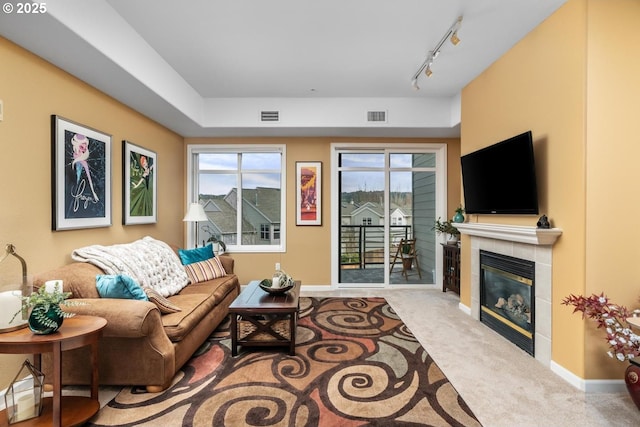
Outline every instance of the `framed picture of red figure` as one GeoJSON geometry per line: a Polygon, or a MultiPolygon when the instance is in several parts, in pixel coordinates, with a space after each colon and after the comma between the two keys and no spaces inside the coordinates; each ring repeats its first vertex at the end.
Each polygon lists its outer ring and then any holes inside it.
{"type": "Polygon", "coordinates": [[[322,162],[296,162],[296,225],[322,225],[322,205],[321,200],[322,166],[322,162]]]}
{"type": "Polygon", "coordinates": [[[157,153],[127,141],[123,141],[123,225],[157,223],[157,153]]]}
{"type": "Polygon", "coordinates": [[[111,136],[96,130],[71,121],[56,115],[51,115],[52,133],[52,230],[62,230],[111,226],[111,136]]]}

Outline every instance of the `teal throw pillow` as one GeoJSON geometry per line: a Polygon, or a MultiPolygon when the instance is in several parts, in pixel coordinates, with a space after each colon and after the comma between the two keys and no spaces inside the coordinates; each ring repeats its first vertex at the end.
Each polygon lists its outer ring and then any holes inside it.
{"type": "Polygon", "coordinates": [[[129,276],[125,275],[96,275],[96,286],[100,297],[105,298],[132,299],[143,300],[148,301],[148,297],[136,280],[129,276]]]}
{"type": "Polygon", "coordinates": [[[200,248],[188,249],[179,249],[178,252],[182,264],[186,265],[207,260],[214,257],[213,249],[213,245],[211,243],[206,246],[200,248]]]}

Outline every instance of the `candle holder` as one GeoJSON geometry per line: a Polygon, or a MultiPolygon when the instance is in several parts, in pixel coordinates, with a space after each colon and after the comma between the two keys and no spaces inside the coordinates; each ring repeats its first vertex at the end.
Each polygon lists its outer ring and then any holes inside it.
{"type": "Polygon", "coordinates": [[[11,424],[23,421],[40,416],[42,409],[42,402],[44,387],[44,374],[32,365],[28,358],[23,364],[20,370],[7,389],[5,396],[5,403],[7,414],[8,423],[11,424]]]}
{"type": "Polygon", "coordinates": [[[15,283],[0,286],[0,333],[8,332],[26,327],[29,313],[27,309],[23,310],[22,315],[17,317],[12,321],[13,314],[21,310],[22,306],[22,302],[21,297],[30,295],[32,291],[32,286],[27,276],[27,268],[25,260],[15,252],[15,247],[11,244],[7,244],[5,248],[5,254],[0,259],[0,263],[7,261],[3,267],[7,266],[9,260],[11,260],[10,255],[19,261],[21,268],[21,283],[15,283]]]}

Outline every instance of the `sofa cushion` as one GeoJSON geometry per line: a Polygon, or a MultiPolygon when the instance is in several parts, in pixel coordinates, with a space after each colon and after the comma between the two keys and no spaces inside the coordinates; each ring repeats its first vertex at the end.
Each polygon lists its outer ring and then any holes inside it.
{"type": "Polygon", "coordinates": [[[185,265],[185,270],[191,283],[197,283],[214,279],[225,276],[226,272],[220,261],[216,258],[212,258],[206,260],[185,265]]]}
{"type": "Polygon", "coordinates": [[[190,285],[183,289],[180,294],[169,297],[168,300],[182,309],[180,313],[166,314],[162,316],[162,320],[166,334],[173,343],[182,340],[208,313],[215,306],[225,299],[229,293],[238,288],[238,283],[236,275],[230,275],[213,280],[190,285]]]}
{"type": "Polygon", "coordinates": [[[181,311],[181,308],[174,304],[166,298],[165,298],[152,288],[145,288],[144,291],[148,297],[149,301],[153,302],[163,314],[173,313],[181,311]]]}
{"type": "Polygon", "coordinates": [[[162,318],[164,329],[169,339],[173,342],[178,342],[185,338],[190,332],[216,305],[215,296],[208,294],[189,294],[185,295],[179,294],[169,298],[171,303],[181,307],[182,311],[163,315],[162,318]]]}
{"type": "MultiPolygon", "coordinates": [[[[216,304],[220,303],[231,292],[238,287],[238,278],[234,275],[226,275],[224,277],[212,280],[189,285],[181,291],[180,295],[197,294],[205,294],[212,295],[215,299],[216,304]]],[[[170,298],[172,301],[173,297],[170,298]]]]}
{"type": "Polygon", "coordinates": [[[179,249],[178,254],[183,265],[186,265],[210,259],[214,257],[213,248],[212,244],[208,244],[208,245],[200,248],[188,249],[179,249]]]}
{"type": "Polygon", "coordinates": [[[35,275],[33,279],[33,283],[35,287],[43,286],[46,281],[53,280],[62,280],[63,284],[63,291],[72,293],[72,298],[100,298],[96,285],[96,276],[99,274],[104,274],[104,271],[94,265],[80,262],[73,262],[51,270],[35,275]]]}
{"type": "Polygon", "coordinates": [[[134,279],[129,276],[120,274],[122,275],[96,275],[96,285],[100,297],[106,298],[148,300],[148,297],[138,283],[134,279]]]}

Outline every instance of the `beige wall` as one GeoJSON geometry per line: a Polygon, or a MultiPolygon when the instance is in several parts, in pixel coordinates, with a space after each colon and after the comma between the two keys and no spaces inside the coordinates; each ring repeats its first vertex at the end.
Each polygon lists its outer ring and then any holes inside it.
{"type": "MultiPolygon", "coordinates": [[[[634,128],[638,109],[635,105],[640,93],[640,61],[629,52],[640,42],[640,33],[636,24],[640,18],[640,4],[636,1],[570,0],[463,90],[461,150],[464,154],[529,129],[533,131],[540,196],[540,211],[548,215],[553,225],[563,229],[563,234],[553,250],[552,359],[582,378],[620,378],[624,366],[608,358],[603,334],[559,302],[569,294],[599,293],[603,291],[622,304],[635,308],[640,290],[635,245],[640,231],[621,229],[622,233],[612,232],[605,224],[624,214],[638,209],[634,176],[638,151],[637,132],[634,128]]],[[[470,255],[468,239],[463,239],[461,301],[469,305],[470,255]]],[[[496,216],[472,216],[471,221],[535,225],[536,217],[496,216]]]]}
{"type": "Polygon", "coordinates": [[[425,143],[446,142],[448,149],[448,197],[449,215],[452,216],[460,201],[460,168],[459,161],[460,145],[458,139],[356,138],[316,138],[185,138],[185,144],[285,144],[287,160],[287,209],[286,213],[287,223],[287,250],[283,253],[267,253],[233,254],[237,273],[242,284],[251,280],[270,276],[276,262],[281,263],[281,268],[307,285],[331,285],[331,226],[330,222],[332,205],[330,191],[331,167],[331,143],[342,142],[351,142],[360,144],[375,143],[399,144],[404,143],[425,143]],[[322,226],[295,226],[295,161],[321,161],[323,165],[322,226]]]}
{"type": "MultiPolygon", "coordinates": [[[[0,98],[4,103],[4,118],[0,125],[0,249],[3,254],[6,243],[14,243],[17,252],[27,261],[29,273],[44,271],[70,261],[70,254],[73,249],[84,245],[122,243],[147,235],[179,244],[183,242],[184,227],[182,221],[184,213],[184,154],[182,137],[171,132],[53,66],[0,37],[0,98]],[[51,231],[51,140],[50,117],[53,113],[112,135],[112,227],[67,231],[51,231]],[[122,139],[128,140],[158,153],[158,223],[153,225],[122,226],[122,139]]],[[[4,388],[17,372],[23,356],[0,356],[0,389],[4,388]]]]}
{"type": "MultiPolygon", "coordinates": [[[[631,308],[640,307],[640,267],[637,244],[640,240],[640,228],[632,226],[634,215],[627,217],[626,212],[640,212],[640,189],[638,185],[638,160],[640,156],[640,134],[638,130],[640,89],[640,58],[637,54],[640,43],[640,2],[636,0],[589,0],[587,20],[587,96],[586,181],[587,185],[586,222],[586,275],[585,292],[599,294],[604,291],[613,301],[631,308]]],[[[620,372],[613,378],[622,378],[622,369],[626,364],[612,361],[605,353],[607,348],[602,332],[589,324],[586,330],[586,377],[591,378],[605,378],[612,374],[612,364],[620,372]]]]}

